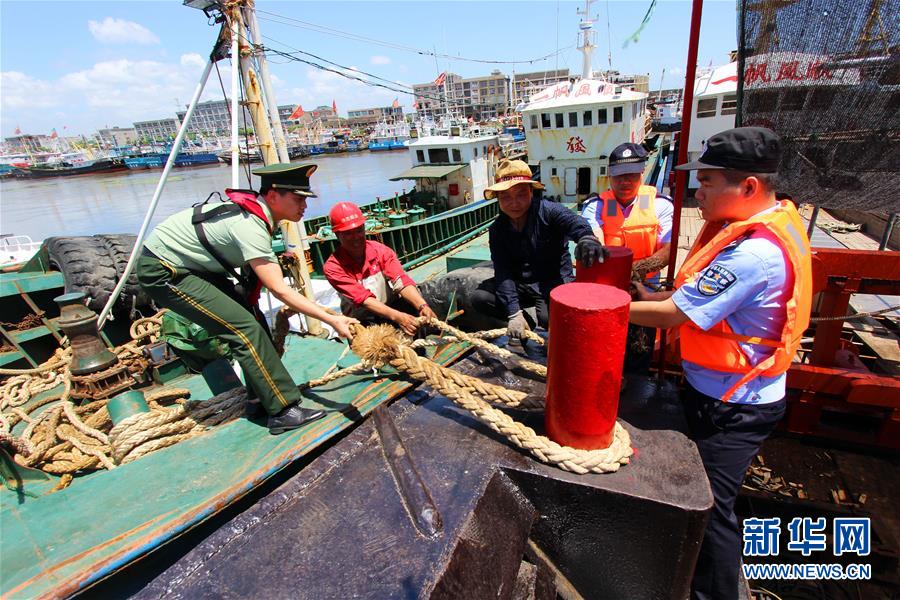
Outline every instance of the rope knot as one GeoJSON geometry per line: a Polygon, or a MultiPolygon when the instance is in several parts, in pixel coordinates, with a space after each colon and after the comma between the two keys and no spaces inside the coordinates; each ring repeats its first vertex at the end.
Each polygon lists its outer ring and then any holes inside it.
{"type": "Polygon", "coordinates": [[[398,356],[402,345],[409,345],[398,329],[384,323],[366,327],[361,325],[352,326],[353,339],[351,345],[353,352],[360,357],[363,363],[378,367],[382,366],[398,356]]]}

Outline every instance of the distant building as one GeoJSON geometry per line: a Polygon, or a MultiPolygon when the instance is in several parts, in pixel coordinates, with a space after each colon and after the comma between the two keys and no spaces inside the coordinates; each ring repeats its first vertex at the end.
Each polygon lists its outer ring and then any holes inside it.
{"type": "Polygon", "coordinates": [[[113,127],[113,128],[98,129],[97,136],[100,142],[109,146],[130,146],[136,143],[139,137],[135,128],[127,128],[113,127]]]}
{"type": "Polygon", "coordinates": [[[570,81],[575,78],[569,74],[569,69],[560,69],[556,70],[523,73],[516,73],[512,80],[512,102],[513,106],[528,102],[531,95],[557,83],[570,81]]]}
{"type": "Polygon", "coordinates": [[[180,126],[180,120],[173,118],[163,118],[154,120],[135,122],[133,124],[138,142],[147,141],[170,141],[176,136],[180,126]]]}
{"type": "Polygon", "coordinates": [[[52,147],[52,141],[48,136],[42,135],[24,134],[5,138],[5,140],[9,153],[15,154],[26,153],[37,153],[42,151],[42,148],[48,148],[52,147]]]}
{"type": "MultiPolygon", "coordinates": [[[[229,135],[231,130],[231,114],[230,109],[231,103],[229,99],[198,103],[188,126],[188,133],[205,136],[212,136],[229,135]]],[[[252,128],[252,121],[246,107],[242,107],[239,119],[239,129],[252,128]]],[[[187,110],[175,112],[179,122],[184,121],[187,110]]]]}
{"type": "Polygon", "coordinates": [[[483,120],[504,115],[508,111],[510,101],[509,78],[496,69],[488,76],[470,78],[464,78],[453,73],[447,73],[445,83],[438,87],[434,82],[413,85],[418,112],[432,113],[442,111],[446,105],[454,113],[479,120],[483,120]]]}
{"type": "Polygon", "coordinates": [[[351,110],[348,111],[348,125],[353,126],[372,126],[379,122],[384,121],[389,123],[402,122],[404,118],[402,107],[386,106],[388,107],[380,107],[351,110]]]}

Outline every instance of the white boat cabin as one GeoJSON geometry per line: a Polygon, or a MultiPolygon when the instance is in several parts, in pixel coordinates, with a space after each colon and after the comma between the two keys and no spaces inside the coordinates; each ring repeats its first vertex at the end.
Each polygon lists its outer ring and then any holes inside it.
{"type": "MultiPolygon", "coordinates": [[[[691,112],[691,129],[688,144],[688,161],[693,161],[702,154],[707,139],[717,133],[734,127],[737,108],[737,63],[733,62],[725,65],[699,72],[695,80],[694,96],[691,112]]],[[[699,187],[696,177],[696,171],[690,171],[689,188],[694,189],[699,187]]]]}
{"type": "Polygon", "coordinates": [[[521,110],[526,134],[529,162],[540,164],[540,177],[546,188],[545,195],[559,199],[564,202],[579,202],[592,193],[601,193],[608,188],[608,156],[615,147],[624,142],[642,143],[647,127],[646,109],[648,94],[630,90],[606,81],[594,79],[582,79],[573,83],[563,82],[548,88],[533,97],[521,110]]]}
{"type": "Polygon", "coordinates": [[[497,135],[482,135],[464,136],[459,128],[451,128],[451,135],[428,136],[410,140],[408,147],[412,167],[391,180],[413,179],[420,190],[434,192],[437,197],[446,198],[448,209],[482,200],[485,188],[493,182],[495,165],[491,155],[497,151],[499,144],[497,135]]]}

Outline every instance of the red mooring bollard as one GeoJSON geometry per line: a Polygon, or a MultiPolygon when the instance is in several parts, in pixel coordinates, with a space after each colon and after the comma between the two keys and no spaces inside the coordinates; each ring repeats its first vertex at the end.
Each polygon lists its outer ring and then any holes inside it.
{"type": "Polygon", "coordinates": [[[560,444],[586,450],[606,448],[611,444],[617,412],[627,333],[630,296],[627,292],[608,285],[575,282],[558,286],[550,293],[550,333],[545,427],[549,438],[560,444]]]}
{"type": "Polygon", "coordinates": [[[608,255],[603,263],[596,263],[589,268],[582,265],[576,265],[576,282],[607,284],[623,290],[628,291],[630,287],[633,257],[633,251],[627,247],[607,246],[608,255]]]}

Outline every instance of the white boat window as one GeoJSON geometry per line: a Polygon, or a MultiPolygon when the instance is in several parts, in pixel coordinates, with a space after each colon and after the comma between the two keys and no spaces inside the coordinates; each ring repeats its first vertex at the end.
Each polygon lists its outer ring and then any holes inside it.
{"type": "Polygon", "coordinates": [[[555,124],[556,128],[563,128],[564,124],[563,113],[555,113],[555,124]]]}
{"type": "Polygon", "coordinates": [[[603,108],[602,108],[598,110],[598,125],[607,123],[607,109],[603,108]]]}
{"type": "Polygon", "coordinates": [[[613,108],[613,122],[616,123],[622,122],[623,118],[623,107],[619,106],[613,108]]]}
{"type": "Polygon", "coordinates": [[[697,109],[697,118],[704,118],[713,117],[716,115],[717,107],[717,98],[711,98],[707,99],[702,99],[698,100],[697,109]]]}
{"type": "Polygon", "coordinates": [[[556,177],[558,173],[556,167],[552,167],[551,170],[551,176],[556,177]]]}
{"type": "Polygon", "coordinates": [[[416,155],[418,163],[419,162],[425,162],[424,151],[420,149],[421,150],[416,150],[416,155]]]}
{"type": "Polygon", "coordinates": [[[547,129],[551,127],[550,114],[548,113],[541,113],[541,126],[543,129],[547,129]]]}
{"type": "Polygon", "coordinates": [[[568,112],[568,117],[569,127],[576,127],[578,126],[577,121],[577,112],[570,112],[569,114],[568,112]]]}
{"type": "Polygon", "coordinates": [[[592,124],[592,118],[593,114],[590,110],[588,111],[584,111],[582,117],[582,122],[583,126],[591,126],[592,124]]]}
{"type": "Polygon", "coordinates": [[[530,128],[534,130],[538,129],[538,125],[537,116],[536,114],[532,114],[530,118],[530,128]]]}
{"type": "Polygon", "coordinates": [[[473,146],[474,153],[474,157],[478,158],[478,149],[476,145],[474,148],[473,146]]]}
{"type": "Polygon", "coordinates": [[[454,148],[452,151],[453,161],[456,162],[460,162],[462,161],[460,149],[454,148]]]}
{"type": "Polygon", "coordinates": [[[599,169],[599,173],[601,176],[606,175],[606,166],[600,166],[599,169]]]}

